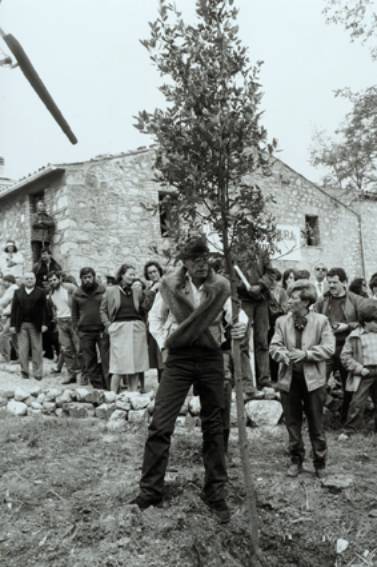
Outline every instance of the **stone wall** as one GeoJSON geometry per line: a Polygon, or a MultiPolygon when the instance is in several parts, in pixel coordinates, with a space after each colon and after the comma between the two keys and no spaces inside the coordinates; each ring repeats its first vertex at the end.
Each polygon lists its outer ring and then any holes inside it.
{"type": "Polygon", "coordinates": [[[65,215],[58,227],[65,232],[61,242],[56,242],[66,269],[77,275],[79,268],[85,265],[91,265],[101,274],[113,274],[123,262],[132,262],[140,273],[145,261],[157,257],[150,248],[162,246],[159,215],[154,215],[142,205],[158,205],[158,188],[152,180],[152,152],[138,152],[133,155],[94,160],[75,165],[67,166],[64,186],[61,197],[57,200],[57,206],[65,207],[65,215]]]}
{"type": "Polygon", "coordinates": [[[376,197],[361,199],[353,203],[353,207],[358,211],[362,219],[362,227],[363,243],[366,272],[367,281],[373,273],[377,272],[377,255],[376,251],[377,241],[377,195],[376,197]]]}
{"type": "Polygon", "coordinates": [[[305,232],[305,215],[319,216],[319,229],[320,241],[318,246],[306,246],[303,233],[301,237],[297,252],[298,260],[292,260],[282,257],[274,262],[279,269],[283,270],[289,268],[305,268],[311,270],[317,262],[322,261],[329,267],[340,266],[344,267],[350,278],[356,277],[362,273],[361,253],[358,216],[349,208],[331,197],[323,191],[279,160],[274,163],[272,175],[258,180],[265,195],[273,196],[274,202],[268,204],[268,208],[273,214],[277,223],[286,225],[299,226],[301,233],[305,232]]]}
{"type": "MultiPolygon", "coordinates": [[[[163,248],[168,241],[161,236],[160,217],[143,206],[157,205],[159,187],[152,179],[153,151],[141,150],[132,153],[99,158],[82,163],[62,165],[65,171],[64,175],[55,173],[53,178],[44,178],[26,187],[24,191],[2,201],[0,211],[0,231],[3,240],[11,236],[20,244],[30,263],[30,205],[28,193],[44,190],[47,209],[53,214],[56,222],[53,254],[66,270],[77,277],[80,268],[85,265],[91,265],[102,275],[114,273],[123,262],[132,262],[140,273],[145,262],[150,259],[158,259],[154,250],[163,248]]],[[[290,267],[311,269],[318,261],[322,261],[328,266],[343,266],[351,279],[362,274],[362,266],[358,215],[349,208],[323,191],[279,160],[275,160],[271,176],[256,179],[266,196],[273,196],[273,202],[269,202],[268,207],[274,216],[277,224],[295,227],[298,235],[298,241],[293,255],[283,256],[274,260],[277,267],[282,270],[290,267]],[[305,227],[305,215],[318,216],[320,239],[318,246],[306,246],[303,234],[305,227]]],[[[377,227],[368,202],[360,202],[364,228],[364,240],[369,274],[375,270],[373,244],[377,237],[377,227]]]]}

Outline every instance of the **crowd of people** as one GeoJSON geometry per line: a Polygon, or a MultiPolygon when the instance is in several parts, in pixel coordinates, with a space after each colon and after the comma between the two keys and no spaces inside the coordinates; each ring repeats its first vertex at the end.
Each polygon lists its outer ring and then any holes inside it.
{"type": "MultiPolygon", "coordinates": [[[[119,392],[123,386],[131,391],[144,390],[144,373],[151,368],[157,369],[159,386],[145,450],[139,496],[134,501],[142,509],[161,503],[171,437],[177,417],[191,385],[200,397],[203,438],[203,457],[206,473],[203,500],[224,522],[230,515],[224,498],[232,377],[231,339],[240,340],[245,399],[251,399],[260,390],[273,387],[279,391],[289,438],[290,463],[287,474],[296,477],[302,470],[305,453],[302,434],[303,415],[307,418],[315,474],[320,478],[325,472],[327,450],[323,413],[330,375],[343,391],[340,421],[348,434],[361,429],[369,395],[377,409],[377,274],[373,275],[368,285],[362,277],[349,284],[345,269],[317,264],[312,274],[307,270],[288,269],[283,274],[273,267],[265,250],[256,252],[254,262],[241,266],[243,273],[238,289],[241,305],[237,324],[232,321],[230,287],[221,258],[210,254],[206,239],[190,238],[181,250],[176,265],[165,274],[157,261],[148,261],[140,278],[132,264],[122,264],[115,275],[100,279],[92,267],[82,267],[79,286],[53,258],[48,247],[41,248],[39,258],[31,271],[20,276],[8,271],[16,266],[17,245],[12,240],[7,243],[5,253],[13,258],[1,276],[0,312],[2,320],[0,351],[5,360],[18,359],[23,379],[29,379],[31,357],[33,377],[39,380],[43,377],[43,355],[56,357],[56,373],[66,366],[65,383],[78,382],[119,392]]],[[[377,428],[377,412],[375,408],[375,432],[377,428]]]]}

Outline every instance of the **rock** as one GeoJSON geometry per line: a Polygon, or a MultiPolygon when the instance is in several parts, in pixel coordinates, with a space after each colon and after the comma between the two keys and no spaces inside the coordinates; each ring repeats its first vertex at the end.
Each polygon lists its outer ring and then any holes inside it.
{"type": "Polygon", "coordinates": [[[96,407],[95,412],[95,416],[101,419],[109,419],[112,414],[116,409],[115,403],[111,404],[104,403],[96,407]]]}
{"type": "Polygon", "coordinates": [[[131,392],[130,395],[129,399],[131,404],[131,408],[134,410],[142,410],[147,408],[150,402],[150,396],[147,394],[142,394],[134,393],[137,395],[131,395],[131,392]]]}
{"type": "Polygon", "coordinates": [[[377,518],[377,508],[370,510],[368,514],[370,517],[377,518]]]}
{"type": "Polygon", "coordinates": [[[257,426],[276,426],[280,421],[283,411],[281,403],[275,400],[250,400],[245,406],[246,415],[252,423],[257,426]]]}
{"type": "Polygon", "coordinates": [[[107,403],[113,403],[116,401],[117,397],[118,396],[114,393],[116,392],[108,391],[104,391],[104,402],[107,403]]]}
{"type": "Polygon", "coordinates": [[[198,416],[200,413],[201,408],[199,396],[194,396],[190,399],[189,404],[189,410],[190,414],[194,416],[198,416]]]}
{"type": "Polygon", "coordinates": [[[62,407],[57,407],[55,411],[55,415],[58,417],[63,417],[65,415],[64,411],[62,407]]]}
{"type": "Polygon", "coordinates": [[[13,415],[18,416],[23,416],[27,414],[27,412],[28,408],[26,404],[22,402],[14,400],[10,400],[7,404],[7,411],[13,415]]]}
{"type": "Polygon", "coordinates": [[[66,403],[73,401],[73,395],[72,390],[66,389],[56,398],[56,403],[57,407],[63,407],[63,404],[66,403]]]}
{"type": "Polygon", "coordinates": [[[47,402],[46,395],[44,392],[41,392],[37,397],[37,401],[41,404],[43,404],[46,400],[47,402]]]}
{"type": "Polygon", "coordinates": [[[328,489],[333,492],[339,492],[344,489],[350,488],[353,484],[353,477],[347,475],[337,474],[329,475],[322,479],[321,482],[322,486],[328,489]]]}
{"type": "Polygon", "coordinates": [[[336,540],[336,552],[337,554],[341,554],[349,547],[349,543],[347,540],[340,538],[336,540]]]}
{"type": "MultiPolygon", "coordinates": [[[[49,402],[55,402],[56,398],[57,398],[61,395],[62,391],[61,389],[55,388],[49,388],[45,393],[45,397],[44,401],[49,402]]],[[[38,398],[39,400],[39,395],[38,398]]]]}
{"type": "Polygon", "coordinates": [[[185,427],[186,423],[186,417],[183,415],[179,415],[176,420],[176,424],[175,422],[176,427],[181,428],[185,427]]]}
{"type": "Polygon", "coordinates": [[[125,431],[127,428],[126,415],[127,415],[125,411],[119,409],[115,409],[109,419],[106,426],[108,430],[113,432],[120,431],[125,431]]]}
{"type": "Polygon", "coordinates": [[[148,412],[146,408],[138,410],[130,410],[128,413],[128,422],[131,423],[142,423],[147,420],[148,414],[148,412]]]}
{"type": "Polygon", "coordinates": [[[90,403],[96,405],[101,405],[104,401],[104,392],[100,390],[95,389],[83,388],[76,388],[76,398],[78,402],[90,403]]]}
{"type": "Polygon", "coordinates": [[[31,405],[35,400],[36,399],[31,396],[29,396],[25,401],[24,399],[24,403],[29,406],[31,406],[31,405]]]}
{"type": "Polygon", "coordinates": [[[29,407],[27,411],[27,415],[29,416],[33,416],[42,415],[42,410],[40,409],[35,409],[31,407],[29,407]]]}
{"type": "Polygon", "coordinates": [[[263,390],[264,394],[264,398],[267,400],[272,400],[276,399],[276,393],[273,387],[264,387],[263,390]]]}
{"type": "Polygon", "coordinates": [[[147,408],[149,415],[153,415],[155,405],[155,401],[153,400],[151,400],[150,403],[149,403],[147,408]]]}
{"type": "Polygon", "coordinates": [[[29,397],[29,392],[23,388],[19,387],[17,387],[14,393],[14,399],[17,401],[21,401],[21,402],[25,400],[29,397]]]}
{"type": "Polygon", "coordinates": [[[117,409],[127,412],[131,409],[131,403],[129,399],[123,396],[124,397],[118,397],[118,398],[115,403],[117,409]]]}
{"type": "Polygon", "coordinates": [[[46,401],[43,403],[42,412],[43,414],[49,415],[54,414],[56,409],[56,403],[52,401],[46,401]]]}
{"type": "Polygon", "coordinates": [[[343,433],[342,433],[338,436],[338,440],[341,441],[345,441],[349,439],[349,436],[347,434],[343,433]]]}
{"type": "Polygon", "coordinates": [[[4,407],[7,406],[8,400],[6,397],[0,397],[0,407],[4,407]]]}
{"type": "Polygon", "coordinates": [[[33,385],[29,388],[28,389],[29,395],[32,396],[37,397],[42,391],[41,387],[37,385],[33,385]]]}
{"type": "Polygon", "coordinates": [[[14,394],[15,394],[14,390],[4,390],[0,391],[0,396],[9,399],[14,398],[14,394]]]}
{"type": "Polygon", "coordinates": [[[37,410],[42,411],[43,406],[42,405],[42,404],[37,401],[39,400],[33,400],[31,404],[31,408],[37,410]]]}
{"type": "Polygon", "coordinates": [[[63,408],[64,412],[68,414],[70,417],[77,418],[81,418],[94,417],[95,413],[93,405],[88,403],[78,402],[68,402],[63,404],[63,408]]]}
{"type": "Polygon", "coordinates": [[[180,416],[184,416],[188,413],[189,409],[189,406],[190,398],[186,397],[186,398],[180,410],[179,414],[180,416]]]}

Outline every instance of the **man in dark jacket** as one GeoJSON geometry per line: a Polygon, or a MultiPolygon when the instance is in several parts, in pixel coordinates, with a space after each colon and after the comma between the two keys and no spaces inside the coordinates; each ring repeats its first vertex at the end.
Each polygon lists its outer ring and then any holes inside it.
{"type": "Polygon", "coordinates": [[[104,388],[108,389],[109,349],[109,343],[108,336],[104,334],[104,326],[100,318],[100,306],[105,288],[97,283],[94,269],[90,267],[84,267],[80,272],[81,286],[74,291],[72,298],[72,317],[73,327],[77,330],[80,342],[80,348],[83,366],[83,381],[87,383],[90,381],[95,387],[104,388]],[[99,351],[101,359],[100,364],[97,355],[97,346],[99,351]]]}
{"type": "MultiPolygon", "coordinates": [[[[242,284],[238,289],[239,295],[242,302],[242,306],[248,317],[254,331],[254,346],[257,384],[259,388],[271,385],[268,338],[269,324],[269,304],[271,297],[271,290],[276,278],[276,274],[274,269],[271,264],[268,252],[262,248],[258,248],[255,253],[255,257],[253,262],[248,261],[244,266],[241,262],[241,267],[251,287],[247,290],[242,284]]],[[[252,377],[250,367],[249,349],[248,340],[244,342],[242,353],[242,368],[244,379],[245,394],[252,393],[252,377]]]]}
{"type": "Polygon", "coordinates": [[[340,355],[348,335],[359,325],[360,315],[360,309],[365,300],[361,297],[351,292],[347,291],[347,276],[343,268],[333,268],[328,271],[327,276],[328,290],[324,295],[314,306],[314,310],[327,316],[333,329],[336,341],[336,350],[334,355],[328,362],[327,373],[329,377],[332,372],[339,372],[342,386],[344,394],[341,412],[341,420],[345,422],[352,394],[345,389],[347,377],[347,372],[341,360],[340,355]]]}
{"type": "Polygon", "coordinates": [[[37,287],[44,289],[48,289],[48,274],[51,272],[62,272],[62,267],[58,263],[52,256],[49,248],[43,248],[41,252],[40,260],[33,265],[33,271],[36,276],[36,283],[37,287]]]}
{"type": "Polygon", "coordinates": [[[45,205],[43,201],[39,201],[36,206],[36,213],[32,217],[32,229],[31,238],[33,258],[34,263],[39,261],[42,249],[50,246],[52,240],[55,227],[55,222],[51,216],[47,214],[45,205]]]}
{"type": "Polygon", "coordinates": [[[12,302],[10,331],[17,334],[18,350],[22,376],[24,378],[29,378],[29,353],[31,348],[32,357],[33,375],[35,379],[41,380],[43,371],[42,366],[43,357],[42,342],[42,333],[47,330],[47,311],[46,296],[43,290],[36,287],[36,280],[34,272],[27,272],[24,277],[25,284],[19,289],[15,291],[12,302]]]}

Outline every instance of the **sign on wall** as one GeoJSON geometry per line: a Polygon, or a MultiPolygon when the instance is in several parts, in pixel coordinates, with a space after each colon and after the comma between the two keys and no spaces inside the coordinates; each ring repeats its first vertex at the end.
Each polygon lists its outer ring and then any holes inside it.
{"type": "Polygon", "coordinates": [[[277,260],[278,259],[285,260],[300,261],[302,260],[301,249],[301,230],[299,225],[294,225],[278,224],[276,227],[278,236],[277,243],[278,251],[274,253],[273,259],[277,260]]]}

